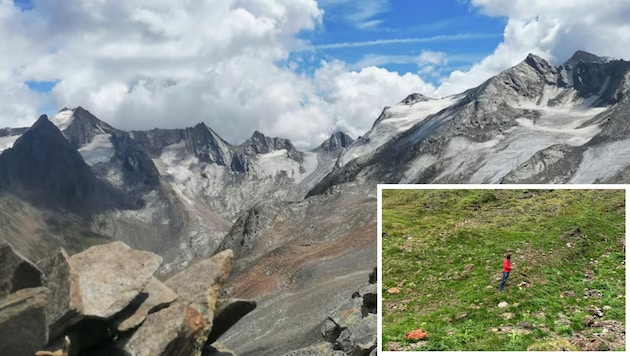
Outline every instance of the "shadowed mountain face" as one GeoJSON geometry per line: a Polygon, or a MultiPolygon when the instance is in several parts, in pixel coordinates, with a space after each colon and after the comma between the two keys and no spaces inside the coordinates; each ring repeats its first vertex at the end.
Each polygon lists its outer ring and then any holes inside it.
{"type": "Polygon", "coordinates": [[[280,353],[305,346],[318,339],[322,318],[360,287],[367,272],[376,264],[376,183],[589,183],[630,181],[630,130],[627,121],[630,111],[630,62],[601,58],[581,51],[557,68],[535,54],[480,85],[460,94],[438,99],[412,94],[394,106],[385,108],[369,131],[356,140],[339,131],[313,150],[299,150],[287,139],[268,137],[257,131],[241,144],[229,144],[203,122],[191,128],[124,132],[109,125],[82,108],[64,109],[50,119],[42,117],[29,129],[0,129],[0,235],[22,254],[38,260],[60,245],[77,252],[94,243],[111,239],[124,241],[132,247],[155,252],[163,258],[158,274],[168,276],[227,247],[236,253],[233,290],[249,298],[264,299],[249,321],[224,336],[244,353],[268,352],[280,353]],[[252,336],[256,325],[287,330],[265,340],[252,336]],[[292,322],[278,324],[278,315],[292,322]]]}
{"type": "Polygon", "coordinates": [[[0,156],[0,186],[4,192],[10,192],[23,197],[30,201],[50,206],[59,206],[80,213],[100,211],[114,206],[118,202],[123,203],[118,195],[103,182],[98,179],[71,143],[67,141],[57,127],[44,115],[14,143],[13,147],[3,152],[0,156]]]}

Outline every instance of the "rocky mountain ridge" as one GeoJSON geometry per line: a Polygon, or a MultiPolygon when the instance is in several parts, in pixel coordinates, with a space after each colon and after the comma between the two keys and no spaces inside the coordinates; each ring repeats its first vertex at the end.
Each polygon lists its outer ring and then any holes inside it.
{"type": "Polygon", "coordinates": [[[522,63],[459,95],[436,99],[413,93],[396,105],[385,108],[370,130],[355,141],[340,131],[311,151],[300,151],[287,139],[267,137],[258,131],[238,146],[227,142],[203,123],[180,130],[121,131],[103,122],[82,108],[65,109],[31,129],[0,129],[0,234],[21,254],[36,262],[62,245],[76,254],[91,246],[119,239],[135,249],[150,251],[163,258],[156,275],[166,278],[224,249],[232,249],[236,257],[230,285],[236,296],[257,299],[259,307],[223,336],[239,354],[284,353],[320,342],[321,315],[329,315],[365,284],[362,276],[376,264],[376,183],[569,183],[626,182],[630,176],[629,130],[628,126],[630,78],[627,61],[604,59],[580,51],[558,68],[531,54],[522,63]],[[42,128],[58,149],[33,151],[43,141],[31,137],[42,128]],[[277,331],[272,339],[250,325],[277,331]]]}

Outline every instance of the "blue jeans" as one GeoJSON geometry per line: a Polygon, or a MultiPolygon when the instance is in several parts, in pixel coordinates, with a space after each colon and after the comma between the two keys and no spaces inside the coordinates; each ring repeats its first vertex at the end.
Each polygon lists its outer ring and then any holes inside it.
{"type": "Polygon", "coordinates": [[[500,291],[503,291],[504,289],[505,282],[507,281],[509,274],[509,272],[503,272],[503,276],[502,281],[500,287],[500,291]]]}

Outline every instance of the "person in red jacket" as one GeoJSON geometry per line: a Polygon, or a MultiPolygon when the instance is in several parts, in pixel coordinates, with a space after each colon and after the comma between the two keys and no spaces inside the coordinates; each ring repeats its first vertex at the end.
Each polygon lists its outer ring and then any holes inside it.
{"type": "Polygon", "coordinates": [[[511,257],[511,254],[508,254],[503,262],[503,276],[501,284],[499,289],[502,293],[504,290],[504,286],[506,281],[507,281],[509,274],[511,270],[511,265],[510,261],[511,257]]]}

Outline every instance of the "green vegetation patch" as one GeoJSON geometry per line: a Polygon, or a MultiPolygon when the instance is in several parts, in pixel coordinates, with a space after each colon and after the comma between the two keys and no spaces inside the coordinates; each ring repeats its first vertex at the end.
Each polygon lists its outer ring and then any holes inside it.
{"type": "MultiPolygon", "coordinates": [[[[383,346],[386,351],[390,342],[410,347],[403,335],[408,331],[420,328],[429,333],[426,341],[414,346],[416,350],[502,350],[517,351],[551,349],[578,349],[578,338],[600,338],[596,326],[606,321],[616,321],[625,325],[625,192],[621,190],[462,190],[423,190],[383,190],[382,204],[383,250],[383,346]],[[499,292],[503,259],[507,253],[512,253],[512,270],[503,293],[499,292]],[[386,291],[394,286],[400,289],[399,294],[390,294],[386,291]],[[502,302],[509,304],[504,309],[497,306],[502,302]]],[[[618,344],[612,343],[613,349],[619,349],[618,344]]]]}

